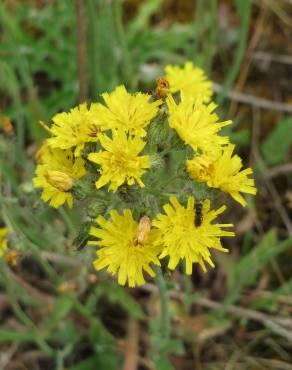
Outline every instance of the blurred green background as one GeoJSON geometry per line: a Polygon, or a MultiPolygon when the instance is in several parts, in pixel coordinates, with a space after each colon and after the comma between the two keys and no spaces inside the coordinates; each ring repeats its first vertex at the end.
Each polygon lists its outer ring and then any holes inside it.
{"type": "Polygon", "coordinates": [[[56,370],[139,369],[161,370],[256,369],[292,369],[292,279],[291,272],[292,250],[292,165],[291,161],[292,125],[292,3],[287,0],[147,0],[51,0],[3,0],[0,4],[0,160],[0,223],[10,229],[9,245],[18,255],[15,267],[1,259],[0,284],[0,369],[56,370]],[[191,279],[176,271],[167,282],[170,296],[168,309],[171,317],[171,334],[168,339],[161,330],[160,299],[154,283],[133,290],[121,288],[104,274],[96,274],[91,267],[92,251],[87,249],[78,253],[72,243],[85,216],[81,208],[53,210],[41,202],[31,183],[35,164],[34,155],[46,134],[38,121],[48,122],[55,113],[69,109],[80,101],[97,101],[103,91],[112,91],[116,85],[123,83],[131,90],[153,91],[155,78],[162,75],[166,64],[183,64],[187,59],[202,67],[215,84],[215,98],[221,118],[231,118],[235,123],[226,131],[246,164],[255,168],[258,193],[245,210],[231,202],[225,218],[234,222],[238,238],[224,242],[231,250],[229,255],[216,255],[218,267],[205,275],[197,268],[191,279]],[[6,119],[12,122],[15,134],[9,135],[1,128],[6,119]]]}

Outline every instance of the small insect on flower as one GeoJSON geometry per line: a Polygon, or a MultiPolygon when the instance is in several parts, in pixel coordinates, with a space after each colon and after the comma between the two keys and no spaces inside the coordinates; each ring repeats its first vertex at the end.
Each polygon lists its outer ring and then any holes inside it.
{"type": "Polygon", "coordinates": [[[151,227],[151,221],[149,217],[145,216],[143,216],[140,220],[138,225],[136,235],[134,241],[134,245],[143,245],[147,239],[150,233],[151,227]]]}
{"type": "Polygon", "coordinates": [[[168,94],[169,92],[169,88],[170,86],[168,80],[164,77],[158,77],[156,80],[156,90],[155,92],[157,97],[161,98],[165,98],[168,94]]]}
{"type": "Polygon", "coordinates": [[[92,224],[90,223],[92,222],[87,222],[83,224],[82,224],[80,228],[79,232],[75,239],[73,241],[73,246],[75,246],[77,251],[80,251],[84,249],[87,245],[89,237],[88,234],[92,224]]]}
{"type": "Polygon", "coordinates": [[[195,205],[195,226],[197,227],[201,226],[203,219],[202,207],[203,207],[202,203],[198,202],[196,202],[195,205]]]}

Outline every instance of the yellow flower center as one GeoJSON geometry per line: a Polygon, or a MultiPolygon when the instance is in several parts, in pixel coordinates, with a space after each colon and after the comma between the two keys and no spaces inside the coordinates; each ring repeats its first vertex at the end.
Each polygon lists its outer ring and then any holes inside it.
{"type": "Polygon", "coordinates": [[[45,177],[48,183],[54,187],[61,191],[67,192],[68,191],[72,188],[74,183],[74,179],[70,176],[67,174],[60,171],[50,170],[48,170],[45,175],[45,177]]]}
{"type": "Polygon", "coordinates": [[[215,168],[214,163],[210,158],[206,157],[196,157],[192,160],[187,161],[187,169],[191,177],[199,181],[208,181],[211,177],[213,173],[215,168]]]}
{"type": "Polygon", "coordinates": [[[200,179],[208,179],[211,175],[214,170],[214,164],[212,163],[208,163],[210,164],[202,164],[198,174],[200,179]]]}
{"type": "Polygon", "coordinates": [[[139,164],[136,158],[131,158],[131,155],[128,155],[122,152],[119,152],[112,154],[110,161],[111,165],[113,169],[118,170],[125,173],[137,168],[139,164]]]}

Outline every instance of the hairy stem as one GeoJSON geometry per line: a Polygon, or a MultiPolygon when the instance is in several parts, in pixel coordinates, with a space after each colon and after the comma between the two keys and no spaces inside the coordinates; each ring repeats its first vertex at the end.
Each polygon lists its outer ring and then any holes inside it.
{"type": "Polygon", "coordinates": [[[160,323],[161,335],[166,341],[170,336],[171,327],[170,322],[169,301],[167,286],[167,284],[162,274],[162,272],[160,268],[156,268],[156,278],[155,278],[158,288],[160,296],[161,309],[160,312],[160,323]]]}

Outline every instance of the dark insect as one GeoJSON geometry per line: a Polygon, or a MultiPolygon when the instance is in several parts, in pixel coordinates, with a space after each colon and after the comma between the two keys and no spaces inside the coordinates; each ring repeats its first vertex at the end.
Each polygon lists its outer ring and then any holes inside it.
{"type": "Polygon", "coordinates": [[[91,225],[91,223],[89,222],[85,222],[87,223],[82,224],[80,228],[79,232],[75,239],[73,241],[73,246],[75,246],[76,250],[79,251],[83,250],[86,246],[89,238],[89,236],[88,236],[91,225]]]}
{"type": "Polygon", "coordinates": [[[84,250],[83,249],[86,247],[88,240],[87,238],[85,239],[80,243],[79,244],[76,249],[78,251],[84,250]]]}
{"type": "Polygon", "coordinates": [[[197,202],[196,204],[195,202],[195,226],[197,227],[201,226],[203,220],[202,207],[202,203],[197,202]]]}

